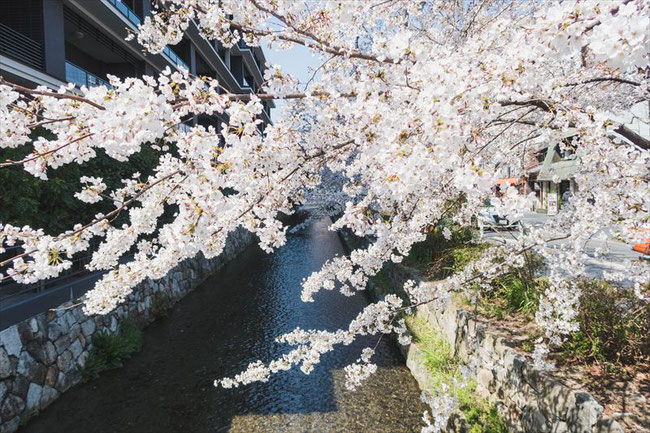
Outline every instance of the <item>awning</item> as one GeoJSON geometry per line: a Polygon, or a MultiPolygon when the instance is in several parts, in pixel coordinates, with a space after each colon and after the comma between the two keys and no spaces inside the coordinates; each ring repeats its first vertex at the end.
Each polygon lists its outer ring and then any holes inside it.
{"type": "Polygon", "coordinates": [[[572,179],[577,171],[577,160],[566,160],[548,164],[544,164],[537,177],[537,181],[553,181],[554,177],[560,181],[572,179]]]}
{"type": "Polygon", "coordinates": [[[526,178],[499,178],[501,179],[497,179],[497,184],[500,185],[515,185],[526,182],[526,178]]]}

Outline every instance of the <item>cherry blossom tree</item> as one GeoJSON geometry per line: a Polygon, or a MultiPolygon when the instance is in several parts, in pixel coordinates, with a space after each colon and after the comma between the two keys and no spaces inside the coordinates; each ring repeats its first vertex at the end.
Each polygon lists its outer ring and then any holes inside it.
{"type": "MultiPolygon", "coordinates": [[[[165,0],[133,36],[153,54],[181,41],[187,27],[196,25],[206,38],[219,40],[226,48],[242,40],[250,46],[266,43],[280,50],[303,44],[322,60],[309,83],[299,83],[276,65],[268,65],[259,94],[230,94],[217,80],[168,70],[156,77],[110,79],[111,86],[75,89],[72,84],[55,91],[0,82],[0,147],[34,147],[23,159],[0,162],[0,167],[22,166],[28,174],[47,180],[48,172],[67,164],[79,164],[96,157],[98,149],[121,162],[148,146],[159,152],[159,162],[150,177],[123,179],[123,186],[109,192],[99,173],[87,173],[75,198],[86,202],[111,201],[113,210],[56,235],[47,235],[38,228],[0,224],[2,246],[21,244],[24,252],[1,263],[4,278],[27,283],[56,276],[70,266],[72,255],[88,249],[93,238],[101,241],[87,268],[107,271],[84,301],[87,313],[105,314],[121,302],[140,281],[162,277],[179,262],[200,253],[212,258],[223,250],[228,234],[240,226],[256,234],[263,249],[270,252],[286,241],[286,228],[278,219],[279,213],[289,213],[312,197],[333,196],[342,212],[331,230],[347,229],[372,241],[368,246],[331,260],[303,282],[303,301],[317,301],[319,290],[337,290],[349,297],[361,290],[386,262],[399,263],[444,217],[466,227],[481,210],[504,167],[517,167],[537,143],[555,143],[571,129],[578,133],[573,143],[577,163],[576,190],[570,203],[542,227],[519,233],[514,241],[488,249],[482,258],[430,290],[411,281],[405,285],[409,303],[393,295],[366,307],[348,327],[334,332],[296,329],[280,339],[295,348],[278,360],[252,363],[242,374],[214,382],[226,387],[266,380],[272,373],[298,366],[308,374],[323,354],[362,335],[397,334],[403,344],[409,341],[400,315],[428,302],[442,305],[455,293],[467,293],[471,285],[490,291],[490,281],[524,262],[524,253],[535,250],[547,263],[550,284],[542,297],[536,319],[547,334],[534,353],[538,366],[545,366],[544,354],[573,330],[580,293],[572,281],[585,273],[585,244],[607,226],[628,243],[650,226],[650,141],[617,120],[634,104],[648,99],[650,88],[648,20],[650,5],[643,0],[538,2],[511,0],[444,1],[378,0],[353,2],[268,0],[165,0]],[[260,133],[262,102],[285,98],[289,114],[260,133]],[[188,116],[219,113],[229,118],[218,130],[197,125],[186,130],[176,127],[188,116]],[[30,132],[45,127],[55,138],[30,140],[30,132]],[[166,209],[175,209],[171,222],[159,221],[166,209]],[[128,223],[116,226],[115,217],[128,214],[128,223]],[[119,261],[132,248],[136,252],[132,260],[119,261]],[[549,242],[565,240],[551,249],[549,242]]],[[[624,271],[607,275],[610,280],[627,279],[641,299],[650,278],[648,263],[626,263],[624,271]]],[[[501,214],[518,215],[530,208],[533,198],[509,187],[496,205],[501,214]]],[[[352,389],[375,371],[372,348],[365,348],[356,363],[345,368],[352,389]]],[[[435,419],[426,418],[425,432],[440,431],[451,401],[427,394],[435,419]]]]}

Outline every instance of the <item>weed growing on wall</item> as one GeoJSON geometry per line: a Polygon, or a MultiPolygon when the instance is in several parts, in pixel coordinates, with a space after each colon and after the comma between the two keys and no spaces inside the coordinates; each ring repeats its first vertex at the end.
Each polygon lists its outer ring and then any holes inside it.
{"type": "Polygon", "coordinates": [[[122,323],[120,331],[116,334],[112,334],[105,331],[100,332],[93,337],[93,346],[82,373],[84,381],[90,380],[99,376],[101,372],[121,367],[124,359],[130,358],[133,354],[141,349],[142,343],[142,332],[132,321],[127,319],[122,323]]]}
{"type": "Polygon", "coordinates": [[[406,316],[406,322],[409,330],[412,334],[414,341],[423,357],[426,366],[430,374],[432,391],[439,390],[445,388],[451,391],[458,403],[458,416],[450,418],[450,423],[461,423],[461,431],[472,433],[506,433],[508,429],[498,413],[496,406],[481,398],[476,393],[476,382],[463,380],[461,372],[462,366],[452,355],[452,350],[450,345],[441,335],[436,332],[423,320],[415,316],[406,316]],[[464,386],[459,384],[464,382],[464,386]]]}

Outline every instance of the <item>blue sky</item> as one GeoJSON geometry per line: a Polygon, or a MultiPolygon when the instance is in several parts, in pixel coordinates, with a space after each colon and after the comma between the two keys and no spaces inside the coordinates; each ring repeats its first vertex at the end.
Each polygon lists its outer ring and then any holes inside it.
{"type": "MultiPolygon", "coordinates": [[[[298,79],[300,83],[305,83],[311,76],[313,72],[320,64],[317,57],[313,56],[309,50],[303,46],[295,46],[288,50],[269,49],[266,44],[262,44],[267,61],[281,66],[283,71],[292,75],[298,79]]],[[[276,101],[276,107],[272,112],[272,118],[274,121],[279,119],[281,114],[281,108],[284,104],[284,101],[276,101]]]]}

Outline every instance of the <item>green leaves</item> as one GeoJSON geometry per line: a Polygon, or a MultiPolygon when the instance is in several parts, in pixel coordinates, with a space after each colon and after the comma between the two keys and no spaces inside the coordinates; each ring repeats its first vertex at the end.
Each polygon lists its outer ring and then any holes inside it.
{"type": "Polygon", "coordinates": [[[120,331],[117,335],[104,331],[97,333],[93,338],[93,348],[87,360],[84,368],[82,374],[85,381],[98,377],[101,372],[121,367],[124,359],[130,358],[133,354],[141,349],[142,343],[142,332],[137,328],[133,322],[127,319],[122,323],[120,331]]]}

